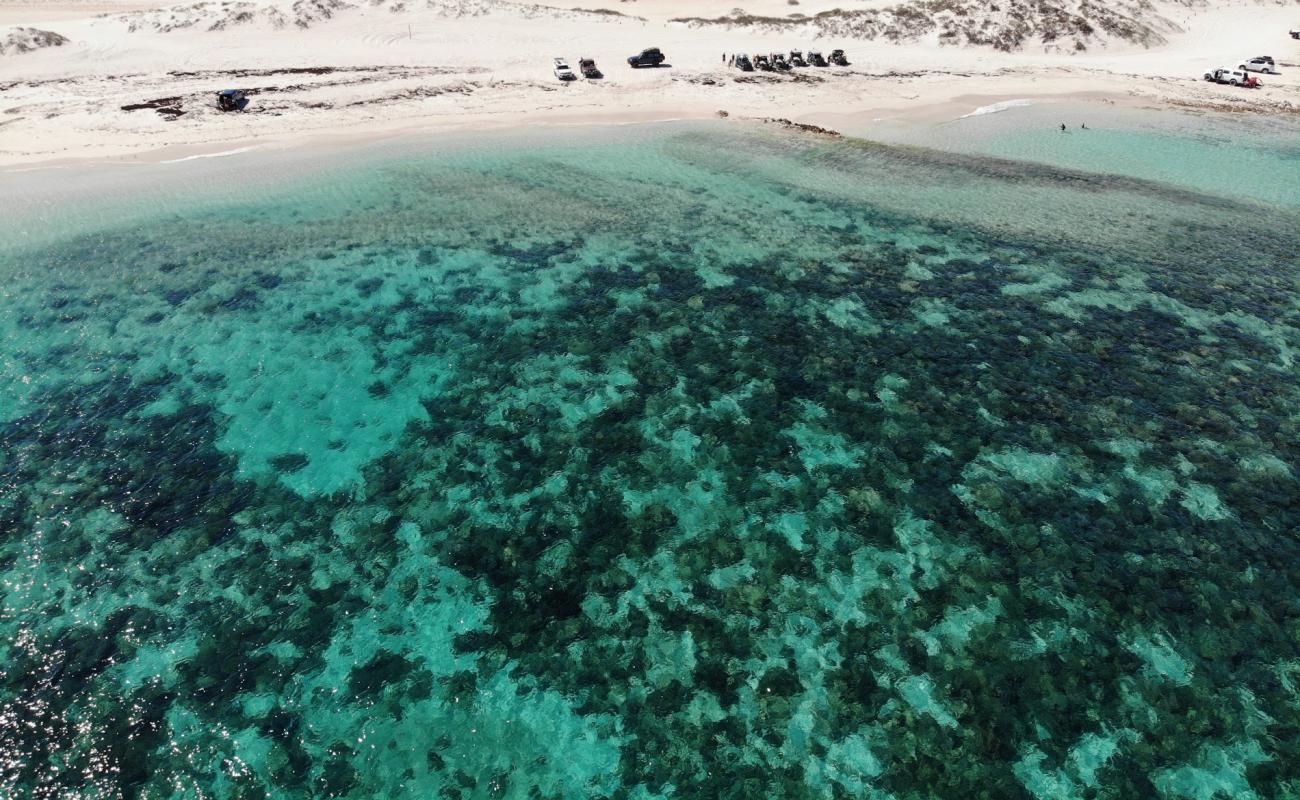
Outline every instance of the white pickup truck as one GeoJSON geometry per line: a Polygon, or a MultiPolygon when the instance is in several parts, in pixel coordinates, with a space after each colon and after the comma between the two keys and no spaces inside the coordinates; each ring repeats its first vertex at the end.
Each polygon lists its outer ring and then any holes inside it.
{"type": "Polygon", "coordinates": [[[1259,85],[1259,80],[1243,71],[1220,68],[1204,74],[1205,81],[1255,88],[1259,85]]]}

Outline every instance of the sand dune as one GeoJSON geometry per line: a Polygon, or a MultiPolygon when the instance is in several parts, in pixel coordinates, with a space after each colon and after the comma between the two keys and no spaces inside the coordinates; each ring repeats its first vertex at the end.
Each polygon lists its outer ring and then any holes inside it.
{"type": "Polygon", "coordinates": [[[17,55],[30,52],[44,48],[61,46],[68,43],[68,39],[55,32],[28,27],[17,27],[8,32],[0,41],[0,55],[17,55]]]}
{"type": "Polygon", "coordinates": [[[918,0],[878,9],[833,10],[811,15],[758,16],[736,11],[717,18],[687,17],[678,21],[697,27],[714,27],[730,30],[759,30],[815,37],[900,42],[925,40],[940,45],[967,45],[986,46],[1008,52],[1029,48],[1050,52],[1082,52],[1094,47],[1124,42],[1149,47],[1167,43],[1166,35],[1180,30],[1176,23],[1145,1],[1117,0],[1101,4],[1083,0],[1034,1],[1012,0],[999,4],[976,0],[918,0]]]}
{"type": "MultiPolygon", "coordinates": [[[[808,18],[796,18],[761,0],[764,15],[733,14],[727,4],[652,0],[581,9],[497,0],[216,0],[157,8],[92,3],[81,17],[62,17],[78,4],[30,6],[30,27],[67,39],[62,45],[0,57],[0,165],[70,159],[140,157],[162,160],[261,142],[296,143],[312,137],[370,136],[419,130],[709,116],[726,109],[733,117],[780,117],[817,124],[855,114],[866,120],[879,116],[940,115],[955,117],[1002,100],[1084,94],[1123,102],[1288,113],[1300,111],[1300,45],[1286,37],[1300,8],[1275,5],[1106,4],[1056,0],[1030,8],[1006,3],[998,13],[959,5],[957,0],[927,0],[928,14],[908,17],[900,5],[859,1],[843,12],[806,3],[808,18]],[[845,47],[853,65],[781,75],[728,70],[722,56],[733,51],[769,52],[845,47]],[[1260,52],[1278,57],[1284,74],[1264,77],[1265,88],[1254,91],[1207,84],[1199,76],[1215,66],[1233,66],[1260,52]],[[549,72],[552,56],[596,58],[606,79],[560,84],[549,72]],[[632,71],[625,57],[652,44],[665,49],[670,67],[632,71]],[[221,88],[244,88],[251,100],[243,113],[218,112],[214,93],[221,88]],[[38,27],[43,14],[58,17],[47,29],[38,27]],[[680,21],[688,7],[697,19],[680,21]]],[[[5,19],[14,20],[17,4],[4,3],[5,19]]],[[[34,43],[40,38],[24,32],[19,40],[34,43]]]]}
{"type": "Polygon", "coordinates": [[[215,31],[261,23],[275,29],[294,27],[304,29],[347,12],[365,9],[382,9],[396,15],[411,13],[424,18],[461,19],[497,14],[515,19],[529,20],[547,18],[564,20],[624,18],[628,16],[619,12],[604,10],[561,9],[550,6],[505,2],[501,0],[427,0],[421,3],[409,3],[404,0],[371,0],[367,2],[352,2],[348,0],[295,0],[291,3],[230,2],[216,1],[127,13],[117,17],[131,32],[150,31],[163,33],[192,29],[215,31]]]}

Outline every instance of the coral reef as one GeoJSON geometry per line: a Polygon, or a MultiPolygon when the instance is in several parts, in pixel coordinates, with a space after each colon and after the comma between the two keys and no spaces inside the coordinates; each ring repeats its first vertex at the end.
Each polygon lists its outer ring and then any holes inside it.
{"type": "Polygon", "coordinates": [[[0,793],[15,797],[1004,797],[1281,797],[1300,789],[1300,553],[1297,271],[1293,212],[1277,208],[1267,222],[1239,204],[1154,184],[720,122],[619,135],[570,149],[499,144],[347,167],[271,196],[169,214],[0,256],[5,285],[0,371],[0,793]],[[967,215],[967,191],[984,199],[978,218],[967,215]]]}

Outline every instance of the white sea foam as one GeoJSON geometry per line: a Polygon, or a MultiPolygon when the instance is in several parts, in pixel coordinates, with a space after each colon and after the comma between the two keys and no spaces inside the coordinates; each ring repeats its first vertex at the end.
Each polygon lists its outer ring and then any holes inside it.
{"type": "Polygon", "coordinates": [[[1022,107],[1032,105],[1034,101],[1027,99],[1013,99],[999,102],[980,107],[971,112],[959,118],[962,119],[990,114],[999,113],[1015,107],[1022,107]]]}
{"type": "Polygon", "coordinates": [[[211,153],[206,153],[193,155],[175,159],[166,160],[159,162],[165,164],[178,163],[198,159],[225,157],[250,151],[256,149],[256,145],[252,145],[245,147],[211,153]]]}

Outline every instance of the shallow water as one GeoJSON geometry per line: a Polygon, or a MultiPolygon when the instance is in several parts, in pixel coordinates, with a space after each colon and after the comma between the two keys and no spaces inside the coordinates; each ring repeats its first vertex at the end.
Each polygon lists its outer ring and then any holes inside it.
{"type": "Polygon", "coordinates": [[[1300,342],[1299,214],[1133,178],[717,124],[590,130],[553,143],[512,136],[356,151],[323,172],[249,182],[194,179],[241,171],[189,163],[136,179],[110,204],[61,196],[10,217],[0,268],[0,794],[19,797],[352,798],[806,797],[1273,798],[1300,793],[1300,421],[1295,361],[1300,342]]]}
{"type": "Polygon", "coordinates": [[[1196,113],[1117,107],[1101,104],[1023,99],[982,106],[968,115],[932,126],[886,124],[873,126],[868,134],[883,141],[919,144],[951,151],[1028,161],[1059,167],[1154,180],[1252,204],[1300,206],[1300,119],[1249,114],[1196,113]]]}

